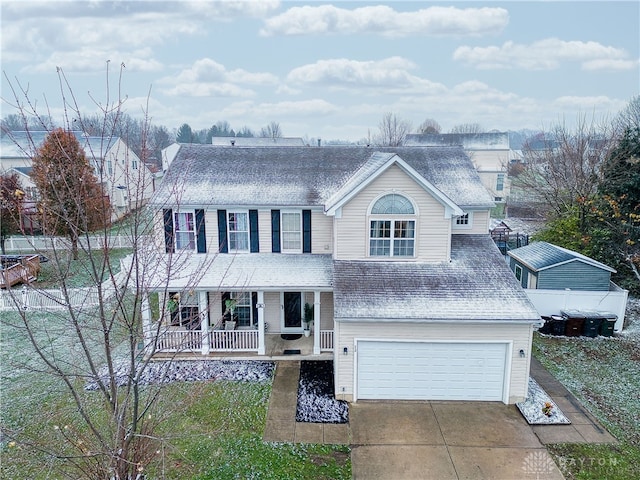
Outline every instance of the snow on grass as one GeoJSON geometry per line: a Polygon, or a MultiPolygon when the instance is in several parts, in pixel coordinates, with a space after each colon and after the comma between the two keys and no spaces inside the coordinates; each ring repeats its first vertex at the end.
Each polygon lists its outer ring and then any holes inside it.
{"type": "Polygon", "coordinates": [[[640,446],[640,355],[640,300],[630,297],[627,312],[628,326],[622,332],[611,337],[556,337],[537,334],[534,338],[534,345],[537,357],[545,367],[582,401],[589,410],[619,439],[640,446]]]}

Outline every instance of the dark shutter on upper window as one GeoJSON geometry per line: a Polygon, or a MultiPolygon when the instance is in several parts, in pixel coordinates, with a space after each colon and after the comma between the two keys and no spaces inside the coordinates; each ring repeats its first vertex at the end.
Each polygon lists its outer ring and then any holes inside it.
{"type": "Polygon", "coordinates": [[[255,253],[259,253],[259,242],[258,219],[258,210],[249,210],[249,219],[250,241],[250,252],[255,253]]]}
{"type": "Polygon", "coordinates": [[[218,210],[218,226],[219,248],[219,253],[228,253],[227,236],[227,217],[226,210],[218,210]]]}
{"type": "Polygon", "coordinates": [[[205,216],[204,209],[195,209],[195,224],[197,240],[197,253],[206,253],[206,243],[205,220],[205,216]]]}
{"type": "Polygon", "coordinates": [[[173,239],[174,235],[173,230],[173,214],[172,209],[163,209],[164,225],[164,231],[165,249],[166,253],[174,253],[174,243],[173,239]]]}
{"type": "Polygon", "coordinates": [[[277,253],[281,253],[280,238],[280,210],[271,210],[272,232],[272,252],[277,253]]]}
{"type": "Polygon", "coordinates": [[[303,253],[311,253],[311,210],[303,210],[302,213],[303,242],[303,253]]]}

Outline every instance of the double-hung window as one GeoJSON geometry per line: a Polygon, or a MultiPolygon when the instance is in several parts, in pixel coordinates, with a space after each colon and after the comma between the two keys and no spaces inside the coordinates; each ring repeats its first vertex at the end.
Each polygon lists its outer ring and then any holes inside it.
{"type": "Polygon", "coordinates": [[[174,224],[175,246],[176,250],[195,250],[195,229],[194,212],[174,212],[174,224]]]}
{"type": "Polygon", "coordinates": [[[228,218],[229,251],[236,252],[249,252],[249,223],[248,212],[227,212],[228,218]]]}
{"type": "Polygon", "coordinates": [[[251,292],[230,292],[230,298],[236,301],[235,308],[235,316],[237,320],[237,327],[249,327],[253,326],[252,317],[251,296],[252,298],[251,292]]]}
{"type": "Polygon", "coordinates": [[[297,253],[302,252],[302,212],[287,212],[283,211],[281,214],[281,228],[282,248],[282,252],[297,253]]]}
{"type": "Polygon", "coordinates": [[[411,201],[402,195],[394,194],[389,194],[382,197],[375,202],[371,209],[369,237],[369,256],[413,257],[415,250],[415,229],[416,225],[415,210],[411,201]]]}

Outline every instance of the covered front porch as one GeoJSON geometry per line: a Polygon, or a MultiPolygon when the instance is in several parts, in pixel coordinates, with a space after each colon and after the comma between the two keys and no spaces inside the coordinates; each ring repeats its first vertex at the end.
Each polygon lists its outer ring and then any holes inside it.
{"type": "Polygon", "coordinates": [[[237,330],[233,331],[221,331],[221,335],[216,335],[211,332],[212,337],[224,337],[224,341],[233,345],[228,348],[210,348],[208,352],[204,353],[201,344],[201,336],[195,335],[194,331],[174,331],[159,338],[158,347],[153,356],[157,358],[173,357],[184,358],[231,359],[291,360],[299,360],[303,358],[312,358],[316,360],[333,360],[333,331],[321,331],[320,353],[314,353],[314,336],[294,338],[277,333],[265,334],[265,353],[259,355],[257,345],[257,332],[247,334],[248,331],[237,330]]]}
{"type": "Polygon", "coordinates": [[[332,260],[330,255],[302,255],[248,254],[233,256],[220,255],[208,261],[203,255],[186,257],[179,276],[168,279],[159,276],[150,280],[149,291],[154,293],[143,299],[142,312],[145,355],[186,353],[207,356],[234,356],[238,355],[283,356],[285,350],[299,350],[315,356],[333,352],[333,334],[334,328],[333,309],[332,260]],[[301,347],[295,347],[287,337],[302,335],[301,347]],[[280,341],[286,342],[286,348],[281,348],[280,341]]]}

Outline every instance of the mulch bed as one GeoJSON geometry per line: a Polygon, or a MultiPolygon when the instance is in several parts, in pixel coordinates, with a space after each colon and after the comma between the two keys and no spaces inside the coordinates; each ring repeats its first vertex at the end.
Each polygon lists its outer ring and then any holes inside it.
{"type": "Polygon", "coordinates": [[[306,361],[301,361],[296,414],[296,422],[319,423],[348,423],[348,402],[335,399],[334,390],[333,361],[306,361]]]}

